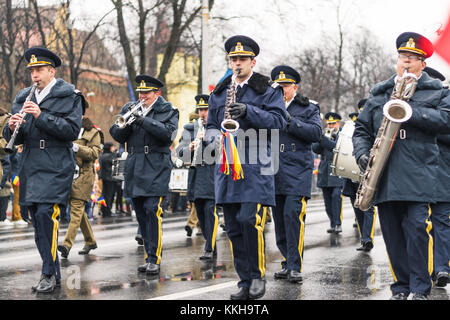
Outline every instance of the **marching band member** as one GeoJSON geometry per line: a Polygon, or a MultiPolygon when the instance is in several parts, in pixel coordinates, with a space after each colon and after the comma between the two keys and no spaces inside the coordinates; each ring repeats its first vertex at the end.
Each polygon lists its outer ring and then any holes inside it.
{"type": "MultiPolygon", "coordinates": [[[[237,142],[236,149],[229,149],[230,145],[224,147],[223,152],[233,152],[234,158],[230,160],[221,154],[223,162],[215,165],[215,197],[216,205],[222,205],[227,235],[231,241],[235,269],[240,279],[238,285],[239,291],[229,298],[236,300],[261,298],[265,293],[265,255],[264,228],[267,210],[267,206],[275,206],[274,176],[270,161],[270,141],[262,142],[262,138],[250,139],[237,142]],[[255,163],[244,163],[248,156],[257,157],[255,163]],[[258,148],[262,149],[269,158],[264,161],[258,148]],[[235,155],[239,147],[241,154],[235,155]],[[238,158],[243,160],[235,162],[238,158]]],[[[225,106],[229,107],[227,114],[239,124],[239,129],[254,131],[258,134],[263,129],[284,129],[286,115],[281,87],[275,83],[272,87],[269,78],[253,71],[256,62],[255,58],[259,53],[259,46],[254,40],[246,36],[237,35],[228,39],[225,44],[233,74],[224,79],[215,89],[210,96],[207,126],[207,141],[225,135],[229,144],[233,145],[233,139],[229,132],[221,131],[221,126],[225,113],[225,106]],[[233,103],[227,104],[227,93],[236,98],[233,103]],[[227,90],[236,84],[234,94],[227,90]]]]}
{"type": "Polygon", "coordinates": [[[135,119],[131,124],[127,124],[121,127],[116,123],[110,129],[111,136],[120,143],[127,143],[127,149],[128,155],[125,166],[125,182],[124,193],[126,197],[131,197],[135,208],[136,215],[142,236],[146,253],[145,264],[138,267],[138,271],[153,275],[159,274],[162,254],[162,209],[161,204],[164,196],[168,195],[168,187],[172,166],[170,147],[173,141],[178,126],[179,112],[168,102],[162,97],[157,94],[163,86],[162,82],[157,79],[147,75],[138,75],[134,81],[138,82],[139,102],[130,102],[123,106],[120,114],[124,115],[130,108],[137,107],[140,100],[141,105],[134,115],[135,119]]]}
{"type": "Polygon", "coordinates": [[[312,144],[313,151],[321,156],[321,160],[319,164],[317,186],[322,189],[326,212],[330,222],[330,228],[326,231],[329,233],[338,233],[342,232],[342,212],[343,204],[342,193],[343,179],[336,176],[331,175],[331,166],[333,159],[333,150],[336,145],[338,134],[340,130],[340,120],[343,118],[338,114],[334,112],[328,112],[325,116],[327,127],[325,134],[322,135],[320,141],[312,144]]]}
{"type": "MultiPolygon", "coordinates": [[[[361,246],[356,249],[358,251],[370,252],[374,245],[374,235],[376,218],[376,214],[375,209],[373,206],[367,210],[363,211],[358,208],[354,207],[354,203],[356,198],[357,191],[360,183],[354,182],[349,178],[345,178],[343,186],[342,194],[349,197],[356,217],[356,221],[361,242],[361,246]]],[[[349,118],[354,122],[358,118],[359,113],[355,112],[349,114],[349,118]]],[[[362,110],[367,99],[361,99],[358,104],[359,110],[362,110]]]]}
{"type": "Polygon", "coordinates": [[[432,228],[429,203],[435,203],[436,193],[437,170],[439,149],[436,143],[436,135],[449,129],[441,109],[450,107],[445,100],[449,93],[439,80],[432,79],[428,74],[422,72],[426,65],[425,59],[431,56],[434,50],[430,41],[421,35],[413,32],[404,32],[397,38],[396,45],[398,53],[397,66],[397,73],[387,80],[377,84],[371,89],[369,98],[355,123],[355,130],[353,136],[354,155],[361,170],[365,170],[369,161],[369,154],[383,118],[383,106],[390,99],[397,77],[401,77],[406,69],[418,78],[417,86],[414,94],[408,102],[412,109],[412,116],[401,127],[378,182],[378,186],[372,204],[378,207],[380,226],[390,262],[394,282],[391,286],[392,300],[406,300],[411,292],[414,300],[426,300],[431,291],[431,274],[433,270],[433,240],[430,234],[432,228]]]}
{"type": "Polygon", "coordinates": [[[17,95],[13,103],[12,110],[13,114],[3,132],[5,138],[9,141],[20,121],[24,118],[17,135],[14,144],[23,144],[22,161],[19,174],[20,182],[20,193],[19,204],[28,206],[35,231],[35,239],[37,247],[43,261],[42,274],[39,284],[31,288],[39,293],[53,292],[56,287],[60,287],[61,274],[57,252],[58,220],[61,205],[66,203],[69,196],[75,168],[74,153],[72,149],[72,142],[78,138],[82,123],[82,98],[80,93],[75,92],[74,86],[61,79],[55,79],[56,68],[61,65],[61,60],[56,54],[47,49],[39,47],[32,47],[25,52],[27,67],[30,71],[32,83],[38,83],[35,93],[31,96],[31,100],[26,99],[29,95],[32,88],[23,89],[17,95]]]}
{"type": "Polygon", "coordinates": [[[182,158],[186,156],[190,157],[189,162],[191,163],[190,174],[190,184],[189,188],[196,210],[197,216],[199,220],[202,233],[206,241],[203,254],[200,257],[201,260],[211,260],[217,256],[216,243],[216,238],[218,222],[214,199],[214,163],[205,163],[203,156],[203,151],[206,145],[204,143],[204,126],[206,125],[208,113],[208,103],[209,95],[202,94],[195,97],[199,118],[194,123],[192,135],[188,134],[184,136],[177,151],[179,157],[182,158]],[[200,126],[199,121],[202,122],[200,126]]]}
{"type": "Polygon", "coordinates": [[[313,154],[311,148],[311,143],[319,141],[322,132],[319,106],[297,92],[301,78],[299,73],[291,67],[282,65],[274,68],[271,73],[271,78],[283,88],[287,117],[287,128],[280,133],[280,161],[279,170],[275,177],[275,184],[276,204],[273,215],[275,224],[276,243],[284,258],[281,264],[282,269],[274,274],[275,279],[287,279],[291,282],[302,282],[301,274],[303,263],[304,239],[306,211],[306,204],[311,195],[312,174],[313,166],[313,154]]]}

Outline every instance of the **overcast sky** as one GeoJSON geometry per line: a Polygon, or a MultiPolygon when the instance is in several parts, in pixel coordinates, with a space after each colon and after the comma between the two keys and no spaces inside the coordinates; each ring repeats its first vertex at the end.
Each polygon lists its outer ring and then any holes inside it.
{"type": "MultiPolygon", "coordinates": [[[[396,53],[395,40],[400,33],[407,31],[412,31],[420,33],[434,41],[436,37],[436,31],[440,25],[445,25],[450,14],[450,0],[340,0],[267,0],[216,0],[211,14],[213,18],[215,14],[243,17],[233,19],[226,26],[225,30],[229,32],[229,36],[236,34],[245,34],[255,39],[261,47],[261,52],[258,63],[272,62],[275,54],[281,52],[292,52],[312,45],[321,39],[324,34],[333,38],[337,39],[337,23],[336,6],[340,3],[340,18],[344,31],[354,33],[361,27],[367,28],[377,36],[385,47],[388,53],[391,50],[394,57],[396,53]]],[[[112,7],[110,0],[72,0],[72,10],[74,14],[97,16],[102,15],[112,7]]],[[[429,66],[434,67],[450,78],[450,65],[447,64],[436,54],[427,60],[429,66]]],[[[214,35],[211,39],[211,47],[223,47],[223,40],[214,35]]],[[[189,0],[193,6],[202,0],[189,0]]],[[[333,46],[330,42],[330,49],[333,50],[333,46]]]]}

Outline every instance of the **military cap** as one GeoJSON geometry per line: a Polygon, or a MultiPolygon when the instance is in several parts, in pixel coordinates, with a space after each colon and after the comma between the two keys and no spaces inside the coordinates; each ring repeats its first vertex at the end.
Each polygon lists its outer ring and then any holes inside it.
{"type": "Polygon", "coordinates": [[[362,110],[364,107],[364,106],[368,99],[361,99],[358,103],[358,108],[361,112],[362,110]]]}
{"type": "Polygon", "coordinates": [[[355,113],[350,113],[348,116],[353,122],[356,121],[357,118],[359,114],[358,112],[353,112],[355,113]]]}
{"type": "Polygon", "coordinates": [[[301,82],[301,77],[299,73],[291,67],[284,65],[279,65],[281,66],[276,66],[271,72],[271,78],[274,82],[281,83],[293,83],[297,84],[301,82]]]}
{"type": "Polygon", "coordinates": [[[441,80],[441,81],[445,81],[445,76],[443,75],[438,71],[437,70],[427,66],[428,67],[425,67],[423,71],[427,73],[430,77],[441,80]]]}
{"type": "Polygon", "coordinates": [[[156,91],[163,87],[164,85],[162,82],[155,78],[147,75],[137,75],[135,79],[136,83],[138,83],[138,87],[137,87],[136,91],[141,92],[156,91]]]}
{"type": "Polygon", "coordinates": [[[334,123],[339,121],[343,118],[340,115],[334,112],[327,112],[329,113],[325,114],[325,119],[327,123],[334,123]]]}
{"type": "Polygon", "coordinates": [[[43,47],[33,47],[26,50],[24,56],[27,63],[27,68],[35,67],[40,66],[51,66],[55,68],[61,66],[61,60],[56,54],[49,50],[43,47]]]}
{"type": "Polygon", "coordinates": [[[246,36],[242,35],[238,35],[230,37],[226,42],[224,46],[229,56],[247,56],[254,57],[259,54],[260,49],[257,43],[252,39],[246,36]]]}
{"type": "Polygon", "coordinates": [[[423,36],[417,33],[413,32],[404,32],[398,36],[396,42],[396,46],[399,53],[405,51],[414,53],[419,55],[426,59],[430,57],[433,54],[434,50],[433,46],[430,40],[423,36]]]}
{"type": "Polygon", "coordinates": [[[197,103],[197,109],[204,109],[209,107],[208,105],[209,95],[204,94],[200,94],[196,96],[195,99],[197,103]]]}

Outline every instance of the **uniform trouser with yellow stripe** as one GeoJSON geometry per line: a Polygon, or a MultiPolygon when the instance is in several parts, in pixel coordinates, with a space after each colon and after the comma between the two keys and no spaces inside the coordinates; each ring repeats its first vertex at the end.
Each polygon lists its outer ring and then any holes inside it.
{"type": "Polygon", "coordinates": [[[231,204],[223,204],[223,208],[226,230],[231,243],[235,269],[240,279],[237,287],[250,287],[252,279],[260,279],[264,277],[265,273],[265,253],[264,230],[265,221],[267,212],[267,208],[258,203],[233,203],[231,204]]]}
{"type": "Polygon", "coordinates": [[[431,211],[429,207],[428,203],[416,202],[397,201],[378,204],[380,226],[385,243],[389,259],[394,282],[391,286],[391,290],[393,295],[400,293],[419,293],[429,295],[431,288],[431,276],[433,269],[433,239],[430,234],[432,227],[430,216],[431,211]]]}
{"type": "Polygon", "coordinates": [[[363,211],[353,206],[357,196],[350,196],[350,198],[356,218],[359,232],[361,240],[361,245],[370,241],[373,245],[374,239],[374,233],[375,227],[376,215],[374,207],[370,207],[367,211],[363,211]]]}
{"type": "Polygon", "coordinates": [[[450,202],[440,202],[431,205],[431,217],[433,226],[434,252],[434,268],[435,274],[441,272],[445,272],[450,273],[450,202]]]}
{"type": "Polygon", "coordinates": [[[80,228],[84,237],[85,245],[92,245],[96,243],[90,223],[88,219],[87,214],[85,210],[86,201],[71,198],[70,201],[70,221],[66,235],[63,244],[71,249],[75,240],[79,228],[80,228]]]}
{"type": "Polygon", "coordinates": [[[218,222],[218,217],[216,213],[214,199],[196,199],[194,201],[197,214],[200,224],[203,236],[206,241],[205,245],[204,250],[210,252],[217,251],[215,246],[217,230],[218,222]]]}
{"type": "Polygon", "coordinates": [[[305,228],[306,206],[307,199],[301,196],[283,195],[276,195],[276,205],[273,216],[275,224],[275,233],[277,246],[284,258],[281,264],[283,269],[291,270],[301,272],[303,263],[304,239],[305,228]]]}
{"type": "Polygon", "coordinates": [[[146,263],[160,264],[162,255],[162,209],[161,204],[163,197],[159,196],[154,196],[150,197],[140,197],[132,199],[135,208],[136,216],[144,243],[144,247],[146,252],[145,259],[146,263]]]}
{"type": "Polygon", "coordinates": [[[58,233],[60,208],[58,204],[36,203],[28,207],[31,215],[32,221],[35,231],[35,241],[42,260],[43,261],[42,274],[49,275],[54,275],[56,279],[61,279],[59,261],[57,253],[58,233]]]}
{"type": "Polygon", "coordinates": [[[322,189],[324,201],[326,212],[329,218],[331,228],[333,228],[337,225],[342,225],[342,203],[343,205],[342,196],[342,187],[323,187],[322,189]]]}

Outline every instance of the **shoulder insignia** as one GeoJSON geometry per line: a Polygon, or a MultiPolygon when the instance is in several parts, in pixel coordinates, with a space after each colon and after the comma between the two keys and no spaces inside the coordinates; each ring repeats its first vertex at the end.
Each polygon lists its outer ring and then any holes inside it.
{"type": "Polygon", "coordinates": [[[275,89],[279,87],[280,86],[279,83],[275,82],[274,81],[271,85],[271,87],[275,89]]]}
{"type": "Polygon", "coordinates": [[[316,101],[311,99],[309,99],[309,102],[315,105],[319,105],[320,104],[316,101]]]}

